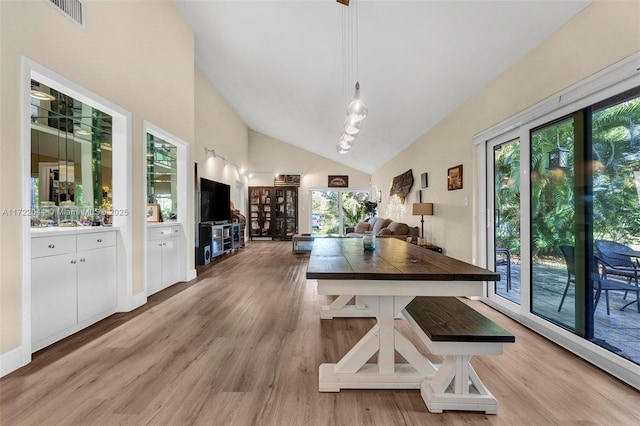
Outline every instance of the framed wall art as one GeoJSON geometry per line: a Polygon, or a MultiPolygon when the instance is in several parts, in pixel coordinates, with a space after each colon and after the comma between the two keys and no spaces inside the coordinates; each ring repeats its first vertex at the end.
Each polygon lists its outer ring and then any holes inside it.
{"type": "Polygon", "coordinates": [[[348,186],[348,176],[346,175],[329,175],[328,178],[328,187],[340,187],[347,188],[348,186]]]}
{"type": "Polygon", "coordinates": [[[448,190],[457,190],[463,188],[463,165],[458,165],[448,169],[448,174],[447,178],[448,190]]]}
{"type": "Polygon", "coordinates": [[[160,205],[158,204],[148,204],[147,207],[147,212],[146,214],[147,222],[162,222],[162,218],[160,210],[160,205]]]}

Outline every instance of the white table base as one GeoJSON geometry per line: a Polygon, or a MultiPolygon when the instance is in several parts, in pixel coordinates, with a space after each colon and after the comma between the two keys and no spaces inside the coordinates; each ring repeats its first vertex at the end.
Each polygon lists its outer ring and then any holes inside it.
{"type": "Polygon", "coordinates": [[[322,306],[320,316],[321,319],[332,319],[335,317],[359,318],[370,317],[375,317],[374,312],[366,307],[366,306],[359,296],[355,296],[355,301],[353,305],[348,302],[354,299],[354,295],[340,295],[331,304],[322,306]]]}
{"type": "Polygon", "coordinates": [[[336,364],[321,364],[319,372],[319,391],[324,392],[337,392],[345,388],[374,389],[419,389],[422,381],[435,375],[436,369],[394,325],[395,315],[400,313],[413,298],[412,296],[361,296],[361,301],[372,310],[378,320],[375,326],[336,364]],[[395,364],[395,358],[396,351],[407,360],[409,364],[395,364]],[[377,364],[367,364],[368,360],[377,352],[378,358],[377,364]]]}
{"type": "MultiPolygon", "coordinates": [[[[321,318],[328,319],[335,317],[377,317],[377,324],[337,363],[321,364],[319,370],[319,392],[338,392],[342,389],[419,389],[429,412],[440,413],[444,410],[482,411],[488,414],[497,414],[498,402],[486,388],[469,362],[472,355],[502,354],[502,343],[450,342],[432,342],[417,328],[410,315],[401,313],[416,295],[448,296],[481,295],[481,283],[467,282],[460,286],[436,286],[434,281],[418,290],[416,282],[404,282],[403,290],[399,292],[397,288],[385,294],[380,282],[361,282],[353,282],[353,290],[359,290],[361,295],[356,297],[355,305],[348,305],[354,295],[340,295],[332,304],[322,308],[321,318]],[[395,317],[405,317],[432,354],[446,356],[442,365],[433,364],[394,326],[395,317]],[[395,364],[395,351],[408,361],[404,364],[395,364]],[[376,364],[366,362],[377,353],[378,357],[376,364]]],[[[330,280],[318,280],[318,294],[340,294],[338,287],[346,283],[330,280]]]]}

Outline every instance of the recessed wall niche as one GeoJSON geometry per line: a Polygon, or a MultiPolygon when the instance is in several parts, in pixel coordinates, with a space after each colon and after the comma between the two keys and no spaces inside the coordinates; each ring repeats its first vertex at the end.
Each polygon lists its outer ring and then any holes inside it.
{"type": "Polygon", "coordinates": [[[84,206],[93,210],[111,211],[112,207],[112,116],[51,88],[35,80],[31,80],[30,117],[31,141],[31,198],[30,203],[33,210],[43,207],[71,205],[84,206]]]}

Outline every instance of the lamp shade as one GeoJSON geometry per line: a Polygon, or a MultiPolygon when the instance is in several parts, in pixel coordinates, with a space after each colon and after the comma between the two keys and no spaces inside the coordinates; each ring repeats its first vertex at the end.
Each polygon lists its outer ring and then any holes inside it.
{"type": "Polygon", "coordinates": [[[414,203],[412,207],[412,214],[415,215],[433,215],[433,203],[414,203]]]}

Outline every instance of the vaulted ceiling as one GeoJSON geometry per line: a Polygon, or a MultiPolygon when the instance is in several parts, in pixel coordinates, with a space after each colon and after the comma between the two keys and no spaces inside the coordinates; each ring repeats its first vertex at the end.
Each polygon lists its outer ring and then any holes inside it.
{"type": "Polygon", "coordinates": [[[346,7],[333,0],[302,1],[201,1],[176,0],[177,5],[195,32],[195,59],[197,67],[250,129],[371,174],[525,55],[590,3],[586,0],[528,1],[524,0],[398,1],[351,1],[351,14],[357,12],[358,31],[348,32],[358,39],[357,76],[369,114],[351,151],[344,155],[337,152],[336,147],[356,80],[345,82],[343,19],[346,7]]]}

